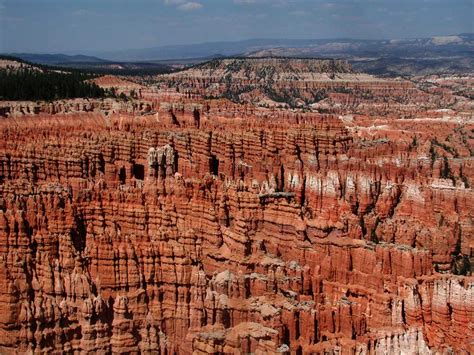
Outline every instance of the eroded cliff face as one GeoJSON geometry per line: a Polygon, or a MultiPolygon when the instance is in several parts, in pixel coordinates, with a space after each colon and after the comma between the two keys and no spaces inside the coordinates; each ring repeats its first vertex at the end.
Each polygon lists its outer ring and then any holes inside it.
{"type": "MultiPolygon", "coordinates": [[[[24,116],[41,115],[58,115],[67,114],[69,118],[74,114],[96,113],[107,116],[118,112],[138,115],[147,114],[154,111],[154,103],[150,101],[131,101],[117,100],[108,98],[106,99],[81,99],[61,100],[50,102],[46,102],[40,101],[36,102],[28,101],[0,101],[0,117],[21,118],[19,124],[21,124],[24,116]]],[[[109,89],[110,86],[103,86],[109,89]]],[[[125,90],[122,86],[120,89],[125,90]]]]}
{"type": "MultiPolygon", "coordinates": [[[[353,106],[365,105],[370,106],[371,110],[382,110],[390,104],[392,108],[396,105],[403,106],[418,103],[421,95],[423,101],[428,100],[427,95],[408,80],[391,80],[353,71],[349,63],[343,60],[322,59],[268,58],[234,58],[232,59],[218,59],[192,67],[186,70],[157,77],[157,82],[162,84],[162,87],[170,86],[193,97],[225,98],[237,103],[249,103],[263,107],[272,107],[279,106],[308,109],[315,108],[330,110],[343,106],[353,106]]],[[[446,107],[449,101],[445,99],[442,104],[446,107]]]]}
{"type": "Polygon", "coordinates": [[[415,118],[407,120],[337,112],[326,114],[279,111],[236,105],[225,101],[188,99],[184,94],[178,101],[152,101],[144,112],[142,104],[119,106],[114,111],[92,104],[93,109],[53,112],[44,107],[28,115],[13,108],[0,121],[0,344],[2,353],[35,352],[189,353],[244,352],[265,353],[472,353],[474,332],[473,223],[474,206],[472,144],[473,120],[456,112],[423,111],[415,118]]]}

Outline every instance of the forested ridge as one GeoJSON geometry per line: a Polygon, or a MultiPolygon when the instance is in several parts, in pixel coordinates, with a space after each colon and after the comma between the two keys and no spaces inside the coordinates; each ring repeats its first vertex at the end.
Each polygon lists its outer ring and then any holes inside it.
{"type": "Polygon", "coordinates": [[[50,100],[76,98],[93,98],[104,97],[107,95],[106,91],[98,86],[94,83],[86,81],[92,77],[87,74],[72,72],[61,72],[43,71],[27,68],[23,68],[16,70],[0,69],[0,99],[7,100],[50,100]]]}
{"type": "Polygon", "coordinates": [[[0,100],[48,100],[79,98],[98,98],[108,96],[108,92],[89,80],[95,77],[95,75],[74,70],[69,71],[59,70],[55,70],[42,66],[38,66],[14,58],[2,57],[1,59],[15,60],[21,63],[20,67],[7,66],[0,69],[0,100]]]}

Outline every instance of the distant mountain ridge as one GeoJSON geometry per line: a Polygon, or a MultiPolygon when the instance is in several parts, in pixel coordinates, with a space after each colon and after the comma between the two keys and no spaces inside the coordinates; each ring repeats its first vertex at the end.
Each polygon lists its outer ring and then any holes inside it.
{"type": "Polygon", "coordinates": [[[23,53],[9,53],[8,55],[22,59],[26,61],[39,64],[50,65],[57,65],[77,63],[105,63],[109,61],[94,56],[80,55],[68,55],[59,53],[57,54],[45,54],[23,53]]]}
{"type": "Polygon", "coordinates": [[[161,60],[195,58],[210,57],[217,54],[224,56],[321,56],[329,57],[382,56],[403,57],[407,56],[424,57],[428,55],[440,56],[459,55],[472,55],[474,48],[474,34],[469,33],[450,36],[440,36],[425,38],[379,40],[365,40],[345,38],[333,39],[255,39],[227,42],[213,42],[185,45],[172,45],[149,48],[94,53],[94,55],[109,60],[132,61],[161,60]]]}
{"type": "Polygon", "coordinates": [[[97,52],[77,55],[57,54],[7,53],[9,55],[21,58],[32,62],[44,64],[84,63],[103,62],[111,61],[116,62],[137,62],[178,59],[207,58],[227,56],[319,56],[330,57],[377,56],[408,57],[412,56],[425,57],[430,54],[436,56],[459,55],[474,55],[474,33],[464,33],[459,35],[441,36],[422,38],[394,39],[386,40],[370,40],[345,38],[333,39],[252,39],[236,41],[207,42],[203,43],[179,45],[169,45],[150,48],[97,52]]]}
{"type": "Polygon", "coordinates": [[[13,53],[3,57],[14,60],[23,61],[27,63],[56,68],[75,69],[98,74],[134,75],[152,75],[170,72],[172,70],[169,65],[158,63],[149,63],[115,62],[106,60],[92,56],[80,55],[52,54],[13,53]]]}
{"type": "Polygon", "coordinates": [[[170,45],[151,48],[89,53],[83,55],[14,53],[10,55],[35,63],[91,70],[104,70],[160,72],[207,61],[213,58],[237,57],[287,57],[310,58],[336,58],[348,60],[357,71],[363,71],[371,74],[397,76],[402,75],[448,74],[455,73],[474,73],[474,33],[465,33],[456,35],[401,39],[381,40],[365,40],[345,38],[333,39],[256,39],[228,42],[213,42],[184,45],[170,45]]]}

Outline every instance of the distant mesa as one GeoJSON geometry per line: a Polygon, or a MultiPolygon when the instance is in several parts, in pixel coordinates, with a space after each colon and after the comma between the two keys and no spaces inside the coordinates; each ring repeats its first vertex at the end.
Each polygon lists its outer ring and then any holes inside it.
{"type": "MultiPolygon", "coordinates": [[[[262,106],[309,107],[327,98],[333,93],[355,93],[364,82],[368,90],[372,86],[386,85],[382,79],[367,74],[355,72],[350,63],[345,59],[287,58],[278,57],[256,58],[248,58],[239,57],[233,58],[217,59],[193,66],[189,69],[169,74],[157,80],[170,80],[176,84],[181,91],[188,92],[193,95],[201,95],[207,98],[225,98],[237,103],[250,103],[262,106]]],[[[389,85],[407,85],[399,82],[389,85]]]]}

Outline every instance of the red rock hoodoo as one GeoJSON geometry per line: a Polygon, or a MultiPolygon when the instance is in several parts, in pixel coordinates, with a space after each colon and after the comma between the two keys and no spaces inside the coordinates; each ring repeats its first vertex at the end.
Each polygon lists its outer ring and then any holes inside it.
{"type": "MultiPolygon", "coordinates": [[[[204,79],[189,72],[160,77],[154,87],[141,86],[141,101],[68,101],[51,103],[1,103],[0,125],[0,353],[129,353],[194,354],[217,353],[295,354],[474,353],[474,283],[471,266],[474,262],[474,159],[474,128],[472,100],[455,94],[447,83],[441,92],[417,85],[424,77],[410,82],[359,76],[341,64],[333,75],[297,82],[298,98],[307,99],[314,87],[324,88],[326,96],[310,109],[271,108],[257,103],[269,99],[258,85],[252,86],[251,101],[239,93],[238,103],[221,98],[205,98],[222,94],[212,75],[204,79]]],[[[277,87],[291,88],[290,75],[281,75],[277,87]]],[[[240,79],[228,85],[242,92],[240,79]]],[[[327,72],[324,62],[318,68],[327,72]]]]}

